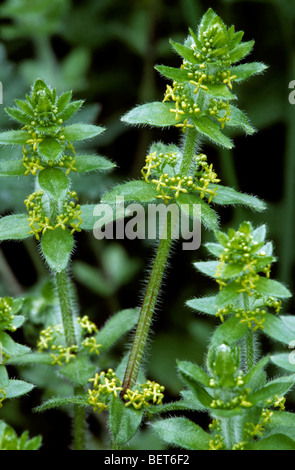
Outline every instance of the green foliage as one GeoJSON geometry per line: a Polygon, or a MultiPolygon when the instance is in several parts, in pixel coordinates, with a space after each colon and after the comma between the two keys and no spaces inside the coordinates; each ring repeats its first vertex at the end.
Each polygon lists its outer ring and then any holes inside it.
{"type": "MultiPolygon", "coordinates": [[[[246,84],[238,94],[237,85],[266,70],[264,63],[244,61],[253,48],[254,41],[242,42],[243,33],[227,27],[211,8],[196,27],[201,12],[201,2],[189,0],[159,8],[159,2],[135,2],[125,11],[118,0],[98,2],[87,0],[80,5],[64,0],[55,0],[50,3],[34,0],[29,7],[20,0],[6,0],[0,8],[0,17],[4,17],[0,58],[6,110],[0,117],[0,202],[3,216],[0,220],[0,241],[21,240],[10,270],[0,250],[0,295],[24,295],[25,299],[2,297],[13,305],[9,315],[0,316],[0,339],[4,360],[0,367],[0,406],[4,401],[4,418],[15,425],[20,415],[18,400],[5,400],[29,393],[35,384],[42,402],[37,412],[58,408],[74,417],[74,449],[84,448],[85,417],[89,410],[110,412],[108,426],[112,449],[164,449],[168,446],[194,449],[295,450],[294,414],[283,411],[285,395],[294,385],[293,351],[272,353],[270,362],[293,375],[268,377],[268,357],[259,358],[265,351],[257,347],[264,334],[285,347],[293,344],[295,328],[292,316],[280,314],[281,300],[290,301],[292,251],[293,147],[292,130],[295,124],[280,82],[282,63],[292,73],[292,63],[286,64],[288,54],[278,54],[275,40],[267,32],[276,30],[276,39],[284,34],[286,44],[291,44],[293,13],[288,1],[276,2],[276,19],[272,18],[266,1],[257,11],[253,2],[242,7],[244,23],[255,14],[265,24],[255,34],[273,53],[271,58],[273,75],[256,91],[246,84]],[[174,303],[174,295],[166,295],[161,316],[166,333],[155,337],[159,346],[147,361],[144,346],[169,251],[161,244],[141,309],[121,309],[120,304],[137,293],[138,258],[117,243],[95,242],[87,232],[76,237],[76,232],[99,229],[116,219],[117,213],[96,219],[104,204],[116,205],[116,196],[124,196],[126,203],[178,205],[180,212],[194,221],[201,216],[194,206],[200,207],[204,226],[215,233],[218,242],[213,242],[207,232],[202,236],[213,259],[194,263],[196,268],[208,278],[207,283],[217,280],[220,292],[186,301],[189,307],[208,316],[201,321],[193,319],[181,309],[182,296],[174,303]],[[278,280],[270,279],[270,267],[275,260],[271,243],[266,240],[266,229],[254,213],[253,224],[243,223],[236,231],[220,232],[219,206],[229,206],[235,223],[241,223],[246,207],[259,212],[266,209],[266,204],[254,196],[240,192],[239,187],[266,195],[270,186],[278,199],[281,179],[278,164],[274,182],[269,172],[273,141],[264,139],[262,153],[256,143],[237,144],[235,169],[232,158],[233,138],[240,130],[251,136],[255,129],[284,122],[288,141],[286,148],[284,200],[273,205],[265,217],[274,240],[283,240],[277,249],[280,261],[278,280]],[[163,387],[146,379],[138,365],[138,380],[128,376],[128,356],[124,358],[115,372],[99,373],[118,362],[123,336],[138,324],[134,344],[144,344],[131,357],[137,366],[144,355],[147,373],[166,380],[169,392],[177,391],[178,383],[165,360],[165,354],[175,357],[175,343],[188,339],[177,372],[185,387],[176,401],[162,403],[163,387]],[[123,139],[128,128],[117,122],[121,107],[131,102],[143,103],[123,116],[122,122],[156,127],[152,139],[167,128],[175,127],[182,133],[181,146],[154,143],[149,147],[140,180],[127,180],[126,174],[135,177],[139,162],[132,161],[132,153],[138,157],[147,146],[148,128],[138,130],[138,138],[123,139]],[[159,65],[154,68],[170,81],[162,102],[157,96],[150,65],[169,55],[168,42],[162,35],[168,28],[173,30],[172,48],[182,59],[181,68],[159,65]],[[99,145],[108,145],[123,174],[123,181],[104,174],[115,167],[112,162],[96,154],[94,137],[99,136],[99,145]],[[199,153],[202,141],[217,144],[220,160],[216,164],[218,175],[207,157],[199,153]],[[74,287],[67,274],[77,237],[82,241],[72,266],[74,277],[80,284],[78,303],[74,287]],[[92,125],[101,106],[84,104],[83,95],[89,100],[102,99],[103,119],[109,130],[92,125]],[[194,422],[198,411],[207,411],[212,420],[207,431],[194,422]],[[184,19],[194,26],[184,43],[179,42],[184,19]],[[13,331],[23,326],[20,336],[32,348],[16,343],[13,331]],[[49,270],[39,261],[34,251],[35,237],[49,270]],[[211,332],[212,336],[206,365],[201,360],[211,332]],[[14,365],[16,379],[10,379],[5,365],[14,365]],[[180,416],[182,410],[196,411],[191,420],[180,416]],[[24,286],[36,277],[38,283],[23,294],[24,286]],[[149,437],[141,425],[146,418],[151,422],[149,437]],[[102,192],[102,205],[89,204],[102,192]],[[98,330],[87,314],[104,324],[98,330]],[[48,282],[48,270],[56,279],[55,287],[48,282]],[[222,322],[212,333],[213,317],[222,322]],[[143,71],[140,85],[134,64],[143,71]],[[196,344],[191,353],[198,363],[190,362],[189,347],[196,344]],[[81,94],[73,102],[70,88],[81,94]],[[120,57],[114,56],[114,44],[120,47],[120,57]],[[24,196],[35,190],[25,200],[26,214],[22,213],[24,196]],[[31,94],[24,99],[25,91],[32,82],[31,94]],[[22,273],[20,252],[25,254],[22,273]],[[278,55],[280,69],[274,70],[278,55]],[[254,117],[255,128],[246,115],[254,117]],[[168,413],[162,420],[154,415],[168,413]],[[27,262],[28,254],[33,262],[31,268],[27,262]],[[45,83],[54,83],[56,90],[49,87],[45,83]],[[93,173],[80,179],[80,173],[93,173]],[[264,166],[260,172],[258,157],[264,166]],[[107,53],[101,57],[102,45],[107,53]],[[99,296],[99,306],[93,295],[99,296]],[[169,311],[168,323],[164,311],[169,311]]],[[[0,449],[39,449],[42,438],[29,439],[26,431],[19,439],[11,427],[0,421],[0,449]]],[[[188,269],[177,282],[179,293],[189,291],[189,273],[188,269]]],[[[91,440],[91,446],[101,449],[107,441],[104,431],[101,438],[91,440]]],[[[176,257],[170,264],[181,273],[185,272],[176,257]]],[[[236,18],[240,10],[228,6],[227,14],[236,18]]]]}
{"type": "Polygon", "coordinates": [[[286,412],[282,411],[276,412],[271,409],[278,407],[283,410],[285,400],[282,396],[294,385],[295,379],[294,375],[278,378],[267,382],[264,370],[268,358],[263,359],[246,374],[240,369],[240,348],[223,343],[209,348],[207,360],[207,373],[197,365],[187,361],[178,363],[178,370],[184,383],[191,392],[191,398],[197,407],[200,402],[212,418],[208,433],[191,421],[185,418],[169,418],[157,421],[152,426],[159,437],[170,444],[186,449],[201,450],[270,449],[274,442],[268,437],[267,430],[271,427],[272,435],[280,435],[274,449],[295,449],[295,442],[290,436],[290,431],[281,427],[277,421],[273,421],[272,417],[279,413],[283,423],[286,412]]]}
{"type": "Polygon", "coordinates": [[[180,69],[164,66],[157,66],[156,69],[167,78],[173,81],[172,87],[168,84],[163,103],[157,102],[139,106],[123,116],[122,120],[130,124],[147,124],[161,127],[175,125],[182,128],[185,133],[187,127],[195,127],[198,132],[217,144],[232,149],[232,141],[222,132],[225,125],[240,127],[250,134],[254,131],[247,118],[239,109],[230,105],[230,101],[235,100],[236,96],[231,91],[235,81],[239,82],[265,70],[266,66],[259,63],[251,63],[234,66],[234,64],[245,58],[253,48],[254,41],[242,42],[243,33],[235,31],[234,27],[227,28],[221,19],[210,8],[204,16],[197,32],[190,30],[190,34],[183,45],[171,41],[172,48],[184,59],[180,69]]]}
{"type": "MultiPolygon", "coordinates": [[[[10,379],[5,365],[8,360],[29,351],[29,348],[26,347],[15,342],[5,331],[15,332],[24,322],[25,318],[19,314],[23,304],[23,298],[15,299],[9,297],[5,297],[0,299],[0,343],[1,347],[0,362],[0,409],[3,405],[3,402],[10,398],[15,398],[26,394],[34,388],[34,385],[21,380],[10,379]]],[[[2,444],[4,448],[6,444],[2,444]]]]}
{"type": "Polygon", "coordinates": [[[15,431],[12,427],[8,425],[2,420],[0,422],[0,450],[39,450],[41,446],[42,442],[41,435],[30,439],[28,431],[24,431],[20,437],[18,437],[15,431]]]}

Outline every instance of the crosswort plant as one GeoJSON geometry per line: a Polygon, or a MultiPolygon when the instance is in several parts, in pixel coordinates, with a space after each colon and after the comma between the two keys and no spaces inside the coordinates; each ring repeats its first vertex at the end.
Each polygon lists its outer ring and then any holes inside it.
{"type": "MultiPolygon", "coordinates": [[[[87,415],[105,412],[109,431],[107,448],[125,450],[144,422],[149,421],[155,436],[169,445],[192,450],[268,450],[295,449],[295,417],[285,409],[285,396],[295,383],[295,369],[286,353],[261,356],[259,342],[262,335],[288,345],[294,340],[295,324],[292,315],[281,315],[282,301],[292,296],[286,286],[272,278],[271,268],[275,260],[272,243],[266,239],[266,226],[245,221],[236,229],[220,230],[217,206],[242,205],[260,213],[267,205],[258,198],[222,185],[222,174],[217,173],[209,156],[201,152],[202,143],[207,140],[225,149],[232,149],[234,144],[226,132],[234,127],[250,135],[256,132],[247,116],[237,105],[238,86],[252,76],[261,74],[267,67],[261,62],[244,62],[254,46],[254,41],[243,41],[243,32],[227,26],[213,10],[208,9],[196,30],[190,29],[184,44],[170,40],[173,49],[180,57],[180,68],[157,65],[156,70],[169,81],[163,93],[163,100],[139,105],[121,117],[125,124],[179,129],[180,145],[152,142],[143,160],[143,166],[138,178],[113,187],[103,194],[100,204],[80,204],[78,192],[72,186],[72,174],[112,170],[116,165],[102,156],[80,153],[79,143],[100,135],[105,129],[91,124],[66,123],[84,105],[82,100],[72,101],[72,92],[59,94],[40,78],[36,80],[25,100],[15,100],[16,107],[6,108],[6,113],[20,124],[20,129],[1,132],[0,142],[7,150],[7,158],[0,161],[0,177],[7,177],[34,177],[34,189],[24,200],[24,212],[5,216],[0,219],[0,240],[23,240],[34,237],[54,282],[53,311],[41,327],[35,348],[31,349],[15,342],[7,332],[21,327],[25,320],[22,311],[24,298],[0,298],[0,337],[3,361],[0,366],[0,407],[7,400],[30,392],[35,384],[9,378],[5,365],[48,365],[60,380],[71,384],[72,395],[57,394],[41,403],[35,411],[41,412],[60,407],[67,407],[73,419],[73,450],[87,449],[87,415]],[[71,277],[71,258],[80,230],[104,229],[106,220],[94,218],[104,206],[115,207],[119,197],[127,204],[138,203],[143,207],[164,205],[168,208],[174,205],[193,221],[201,216],[193,208],[200,207],[202,224],[215,235],[217,241],[205,244],[213,260],[194,262],[197,270],[213,279],[217,285],[217,295],[187,300],[187,306],[219,322],[212,335],[204,367],[189,361],[177,361],[177,371],[184,385],[179,401],[166,402],[165,385],[146,376],[143,360],[162,281],[172,250],[175,220],[168,217],[160,227],[168,236],[159,238],[141,307],[122,310],[113,315],[100,330],[86,313],[80,311],[71,277]],[[131,347],[119,364],[111,364],[102,356],[122,335],[135,328],[131,347]],[[209,413],[209,429],[203,429],[191,419],[178,414],[188,411],[209,413]],[[268,379],[266,368],[270,362],[293,373],[268,379]],[[10,159],[10,146],[18,146],[18,159],[10,159]]],[[[0,421],[0,448],[39,449],[41,444],[41,436],[29,439],[27,432],[18,437],[14,430],[0,421]]]]}

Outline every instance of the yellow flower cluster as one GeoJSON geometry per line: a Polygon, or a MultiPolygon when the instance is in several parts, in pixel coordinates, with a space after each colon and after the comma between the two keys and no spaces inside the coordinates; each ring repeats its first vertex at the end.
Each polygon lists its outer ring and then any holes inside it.
{"type": "MultiPolygon", "coordinates": [[[[61,366],[68,363],[77,356],[79,349],[78,345],[65,346],[59,342],[63,342],[63,334],[62,325],[57,325],[53,326],[49,326],[41,331],[38,342],[37,343],[38,351],[41,352],[49,350],[51,353],[52,361],[52,365],[57,365],[61,366]]],[[[93,353],[99,356],[100,352],[101,344],[98,344],[95,337],[91,336],[92,337],[86,337],[81,343],[82,348],[88,350],[91,355],[93,353]]],[[[91,334],[97,332],[97,328],[95,324],[89,320],[88,315],[81,318],[76,319],[84,332],[82,333],[91,334]]]]}
{"type": "Polygon", "coordinates": [[[277,315],[281,308],[282,300],[278,300],[273,297],[269,297],[265,302],[265,307],[254,307],[256,308],[246,310],[242,308],[236,308],[232,305],[228,305],[224,307],[218,309],[216,316],[223,322],[226,315],[230,314],[234,314],[236,318],[240,318],[240,323],[247,323],[248,328],[253,329],[253,332],[264,328],[265,315],[267,312],[266,307],[274,308],[277,315]]]}
{"type": "Polygon", "coordinates": [[[254,423],[246,423],[246,433],[250,436],[255,437],[259,436],[263,436],[263,433],[265,430],[264,426],[270,423],[273,412],[267,409],[263,409],[260,420],[259,421],[255,426],[254,423]]]}
{"type": "MultiPolygon", "coordinates": [[[[93,410],[101,412],[109,406],[105,403],[111,394],[117,397],[119,392],[123,391],[122,383],[113,370],[110,369],[106,372],[103,371],[95,374],[94,378],[88,380],[93,383],[93,389],[88,390],[89,395],[88,400],[89,404],[95,409],[93,410]]],[[[145,384],[138,385],[136,390],[127,389],[123,396],[126,407],[133,406],[134,409],[138,410],[144,407],[150,406],[150,402],[157,405],[161,404],[164,396],[164,387],[153,381],[148,380],[145,384]]]]}
{"type": "Polygon", "coordinates": [[[214,409],[218,408],[219,409],[223,409],[228,410],[233,409],[239,407],[248,408],[252,406],[251,402],[247,401],[247,397],[250,393],[250,389],[249,388],[245,388],[240,394],[235,396],[231,399],[227,401],[217,398],[219,399],[213,399],[210,405],[211,408],[214,409]]]}
{"type": "Polygon", "coordinates": [[[140,390],[133,390],[127,389],[127,390],[123,397],[126,402],[125,406],[129,406],[131,405],[136,409],[140,409],[144,406],[149,407],[151,402],[157,405],[161,404],[164,397],[164,393],[165,388],[159,384],[153,381],[148,380],[145,384],[139,385],[140,390]]]}
{"type": "MultiPolygon", "coordinates": [[[[229,105],[229,101],[225,101],[221,99],[214,99],[209,102],[209,106],[201,106],[195,97],[200,91],[207,92],[209,86],[219,84],[226,85],[231,91],[233,82],[238,76],[232,75],[230,69],[216,71],[214,74],[206,73],[206,63],[193,64],[185,60],[179,68],[187,72],[187,81],[180,81],[174,80],[171,86],[167,84],[163,102],[169,102],[172,100],[174,107],[170,108],[170,112],[175,114],[175,120],[178,121],[181,117],[183,121],[174,125],[180,127],[185,134],[187,128],[192,128],[195,126],[187,120],[191,117],[200,115],[201,112],[206,114],[210,117],[215,117],[220,122],[222,130],[230,119],[231,115],[229,105]],[[225,111],[222,116],[223,109],[225,111]]],[[[194,43],[190,46],[194,50],[194,43]]],[[[201,98],[200,103],[205,103],[201,98]]]]}
{"type": "Polygon", "coordinates": [[[80,226],[82,222],[81,213],[81,206],[71,199],[77,200],[77,193],[74,191],[67,191],[67,197],[64,201],[62,211],[56,218],[55,222],[53,222],[45,215],[43,207],[44,201],[43,199],[44,193],[43,189],[38,191],[33,193],[24,201],[29,215],[29,220],[32,234],[39,240],[41,235],[42,235],[48,230],[53,230],[59,227],[65,230],[68,225],[72,229],[71,233],[77,232],[81,231],[80,226]]]}
{"type": "Polygon", "coordinates": [[[34,121],[31,126],[27,125],[21,129],[28,132],[28,139],[23,147],[23,164],[26,170],[25,175],[31,174],[36,175],[38,170],[42,170],[48,167],[59,167],[67,169],[65,175],[68,175],[70,171],[77,171],[74,165],[76,152],[74,147],[71,142],[64,143],[64,137],[61,129],[59,134],[52,136],[56,139],[64,146],[64,151],[66,152],[58,161],[49,159],[43,160],[38,152],[38,145],[43,142],[42,134],[35,130],[36,123],[34,121]]]}
{"type": "Polygon", "coordinates": [[[101,412],[108,408],[108,405],[101,401],[103,396],[103,400],[107,398],[112,394],[116,397],[118,396],[118,392],[122,391],[122,383],[117,377],[115,373],[112,369],[108,369],[107,373],[103,371],[95,374],[94,378],[89,379],[89,382],[93,382],[93,389],[88,390],[89,397],[88,398],[88,403],[92,406],[95,411],[101,412]]]}
{"type": "Polygon", "coordinates": [[[259,278],[258,272],[264,272],[269,279],[270,273],[270,264],[269,264],[263,268],[257,268],[256,266],[261,259],[266,256],[264,250],[256,250],[256,246],[259,246],[258,242],[254,240],[252,234],[237,230],[230,239],[219,258],[219,263],[216,270],[215,277],[220,289],[228,284],[223,277],[223,271],[227,266],[240,264],[244,266],[241,271],[237,276],[235,280],[240,286],[239,292],[246,292],[249,296],[253,296],[253,291],[259,278]]]}
{"type": "Polygon", "coordinates": [[[194,176],[183,176],[176,174],[176,169],[171,175],[171,168],[175,168],[179,158],[175,152],[165,154],[154,152],[148,154],[145,161],[145,165],[142,169],[141,172],[146,182],[156,185],[156,190],[161,193],[156,198],[163,199],[166,204],[174,197],[178,198],[180,193],[184,194],[190,191],[198,192],[201,199],[205,198],[205,195],[209,196],[208,202],[211,202],[218,188],[210,189],[208,185],[220,182],[213,168],[213,164],[208,164],[206,155],[202,154],[195,156],[194,160],[195,164],[195,172],[194,176]]]}

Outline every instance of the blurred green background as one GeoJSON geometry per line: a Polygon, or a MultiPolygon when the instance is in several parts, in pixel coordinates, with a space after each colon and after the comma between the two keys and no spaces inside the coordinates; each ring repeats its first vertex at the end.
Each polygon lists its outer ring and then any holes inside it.
{"type": "MultiPolygon", "coordinates": [[[[0,129],[9,129],[16,126],[4,112],[4,106],[12,106],[14,98],[23,98],[36,78],[43,78],[60,93],[72,88],[75,99],[87,99],[76,119],[83,122],[93,122],[108,128],[103,136],[91,143],[92,149],[117,163],[118,168],[108,175],[96,174],[73,178],[72,186],[77,190],[83,203],[98,202],[104,191],[118,183],[139,177],[149,145],[159,139],[167,143],[179,141],[179,131],[128,127],[120,122],[120,116],[137,104],[162,99],[166,84],[153,68],[158,63],[179,67],[180,59],[171,50],[168,39],[185,40],[189,26],[195,28],[204,12],[211,6],[227,23],[245,31],[244,40],[255,39],[256,43],[250,59],[264,62],[270,66],[266,73],[236,87],[241,106],[259,131],[253,136],[235,135],[234,151],[219,150],[205,142],[203,149],[216,168],[223,184],[259,197],[269,203],[267,212],[258,214],[239,208],[219,210],[223,229],[236,226],[243,220],[251,220],[256,225],[267,223],[269,236],[274,242],[278,262],[271,275],[287,284],[294,293],[295,107],[288,102],[289,82],[295,79],[295,0],[217,0],[209,2],[202,0],[50,0],[5,0],[0,4],[0,79],[3,85],[3,103],[0,107],[0,129]]],[[[212,330],[219,322],[194,315],[184,304],[187,299],[208,294],[218,287],[193,269],[193,261],[208,258],[204,247],[195,252],[184,252],[178,243],[173,253],[158,306],[146,363],[147,376],[167,386],[167,400],[176,398],[181,386],[175,368],[176,358],[197,361],[202,364],[212,330]]],[[[76,284],[81,314],[87,314],[100,327],[114,312],[140,304],[154,247],[142,241],[96,241],[91,233],[76,236],[77,246],[73,257],[72,276],[76,284]]],[[[52,290],[49,273],[39,257],[35,241],[29,240],[24,243],[2,243],[0,249],[0,295],[25,295],[27,322],[20,339],[34,348],[38,333],[52,306],[52,290]]],[[[67,448],[70,442],[69,419],[66,413],[54,411],[41,416],[31,411],[44,397],[68,392],[67,384],[62,385],[49,368],[37,368],[11,369],[11,375],[27,377],[39,387],[27,397],[7,403],[0,411],[0,417],[20,431],[27,427],[31,435],[44,434],[44,448],[67,448]]],[[[32,191],[32,180],[28,177],[22,179],[12,178],[0,181],[0,211],[1,215],[24,210],[24,198],[32,191]]],[[[102,448],[106,439],[104,416],[89,416],[89,428],[92,434],[92,448],[102,448]]],[[[105,360],[105,365],[115,367],[131,339],[125,337],[105,360]]],[[[145,429],[140,439],[134,438],[133,448],[162,448],[145,429]]],[[[18,149],[0,148],[0,158],[14,158],[18,149]]],[[[262,337],[262,352],[281,346],[271,344],[262,337]]],[[[294,313],[294,300],[285,305],[285,313],[294,313]]],[[[202,230],[202,243],[211,240],[212,234],[202,230]]]]}

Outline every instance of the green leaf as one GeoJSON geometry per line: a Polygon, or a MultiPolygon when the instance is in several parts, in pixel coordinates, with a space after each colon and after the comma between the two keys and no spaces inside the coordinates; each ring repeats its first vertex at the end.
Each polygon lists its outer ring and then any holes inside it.
{"type": "Polygon", "coordinates": [[[119,446],[127,444],[130,439],[135,435],[141,423],[143,415],[143,410],[136,410],[132,407],[126,407],[119,397],[112,396],[110,403],[109,418],[109,425],[113,438],[114,443],[119,446]]]}
{"type": "Polygon", "coordinates": [[[65,140],[70,141],[80,141],[86,139],[92,138],[102,133],[105,129],[102,127],[97,126],[88,124],[72,124],[74,125],[67,126],[64,128],[63,133],[65,140]]]}
{"type": "Polygon", "coordinates": [[[81,225],[80,226],[81,229],[86,230],[92,230],[97,220],[97,217],[93,215],[93,212],[97,205],[97,204],[88,204],[86,205],[81,205],[81,217],[83,221],[81,225]]]}
{"type": "Polygon", "coordinates": [[[232,100],[237,99],[236,95],[230,92],[226,84],[206,84],[207,89],[202,91],[213,98],[220,99],[228,100],[232,100]]]}
{"type": "Polygon", "coordinates": [[[210,378],[206,372],[194,363],[187,361],[177,361],[177,368],[181,375],[189,377],[191,380],[201,384],[205,386],[209,386],[210,380],[210,378]]]}
{"type": "Polygon", "coordinates": [[[125,183],[116,187],[104,194],[101,200],[102,203],[112,204],[116,204],[116,198],[124,196],[125,202],[130,202],[132,201],[144,203],[155,201],[158,194],[155,185],[146,182],[142,180],[138,180],[125,183]]]}
{"type": "Polygon", "coordinates": [[[220,246],[222,245],[215,243],[209,242],[205,244],[205,246],[210,253],[219,258],[222,254],[223,254],[224,250],[223,246],[220,246]]]}
{"type": "Polygon", "coordinates": [[[12,325],[16,328],[18,328],[23,325],[23,324],[25,321],[25,317],[20,315],[15,315],[12,321],[12,325]]]}
{"type": "MultiPolygon", "coordinates": [[[[294,353],[293,351],[289,353],[274,354],[276,355],[271,356],[271,360],[275,365],[284,369],[291,372],[295,373],[295,368],[294,353]]],[[[293,337],[294,339],[294,334],[293,337]]]]}
{"type": "Polygon", "coordinates": [[[198,383],[188,375],[182,374],[181,375],[181,379],[187,386],[192,392],[197,405],[199,404],[205,408],[206,409],[210,408],[213,398],[206,390],[203,386],[198,383]]]}
{"type": "Polygon", "coordinates": [[[185,418],[180,417],[178,418],[169,418],[164,420],[160,420],[153,423],[152,426],[158,436],[165,442],[171,445],[190,450],[208,450],[211,436],[200,427],[191,421],[185,418]]]}
{"type": "Polygon", "coordinates": [[[22,144],[22,145],[26,144],[27,140],[30,139],[30,135],[25,131],[7,131],[0,133],[0,144],[5,145],[18,145],[22,144]]]}
{"type": "Polygon", "coordinates": [[[162,405],[154,405],[148,409],[149,414],[157,414],[175,411],[184,410],[188,410],[203,411],[206,409],[201,405],[197,404],[196,399],[189,401],[191,400],[182,399],[184,400],[180,400],[166,404],[162,405]]]}
{"type": "Polygon", "coordinates": [[[239,44],[233,49],[229,52],[229,60],[230,58],[231,63],[239,62],[241,60],[249,54],[253,48],[255,41],[251,40],[253,41],[244,42],[239,44]]]}
{"type": "Polygon", "coordinates": [[[137,106],[127,113],[121,118],[122,121],[131,124],[148,124],[152,126],[160,127],[171,126],[181,122],[185,118],[183,117],[176,121],[175,117],[175,113],[170,112],[172,104],[168,102],[154,102],[141,105],[137,106]]]}
{"type": "Polygon", "coordinates": [[[106,323],[99,331],[95,336],[97,343],[101,344],[100,353],[108,349],[123,335],[129,331],[136,326],[139,316],[140,308],[134,308],[132,309],[126,309],[119,312],[112,316],[106,323]]]}
{"type": "Polygon", "coordinates": [[[49,168],[40,171],[38,175],[38,181],[42,189],[44,189],[51,199],[58,201],[60,201],[64,199],[69,188],[69,181],[62,170],[55,168],[49,168]]]}
{"type": "Polygon", "coordinates": [[[26,353],[28,354],[20,355],[8,359],[7,364],[18,365],[23,365],[40,364],[51,365],[53,360],[53,359],[50,354],[51,353],[26,353]]]}
{"type": "Polygon", "coordinates": [[[14,214],[16,215],[11,215],[0,218],[0,241],[7,240],[19,240],[27,238],[32,236],[31,229],[28,219],[28,215],[22,214],[14,214]]]}
{"type": "Polygon", "coordinates": [[[183,58],[189,62],[196,64],[200,62],[200,61],[197,60],[192,49],[180,43],[174,42],[174,41],[170,39],[170,43],[175,51],[183,58]]]}
{"type": "Polygon", "coordinates": [[[41,241],[41,246],[43,254],[45,257],[46,261],[51,269],[56,272],[59,273],[67,267],[74,244],[73,236],[68,229],[64,230],[60,227],[58,227],[53,230],[49,230],[45,232],[42,236],[41,241]]]}
{"type": "Polygon", "coordinates": [[[9,385],[9,377],[6,368],[3,364],[0,364],[0,389],[6,389],[9,385]]]}
{"type": "Polygon", "coordinates": [[[240,319],[235,317],[231,317],[219,326],[218,326],[213,335],[211,340],[211,344],[217,346],[223,343],[232,344],[244,337],[246,333],[248,327],[246,323],[240,323],[240,319]]]}
{"type": "Polygon", "coordinates": [[[165,77],[169,79],[175,80],[179,82],[189,82],[190,78],[188,76],[188,71],[187,71],[183,69],[172,67],[161,65],[157,65],[159,66],[155,66],[155,69],[165,77]]]}
{"type": "Polygon", "coordinates": [[[236,262],[238,263],[232,263],[228,265],[225,265],[225,266],[222,271],[222,278],[225,279],[229,279],[234,277],[238,275],[243,272],[245,265],[244,263],[240,263],[236,262]]]}
{"type": "Polygon", "coordinates": [[[219,125],[212,121],[209,117],[205,116],[200,117],[190,116],[196,128],[200,133],[208,138],[212,141],[221,146],[229,149],[233,148],[233,144],[232,140],[221,132],[219,125]]]}
{"type": "Polygon", "coordinates": [[[79,101],[74,101],[69,103],[63,110],[63,111],[59,113],[58,118],[59,119],[63,119],[61,120],[65,121],[68,119],[78,111],[83,104],[85,102],[82,100],[77,100],[79,101]]]}
{"type": "Polygon", "coordinates": [[[215,300],[216,296],[210,296],[212,297],[196,298],[186,301],[186,305],[193,309],[198,311],[204,313],[211,315],[215,315],[218,309],[215,304],[215,300]]]}
{"type": "Polygon", "coordinates": [[[266,424],[267,428],[272,428],[284,426],[289,427],[293,427],[291,428],[295,429],[295,413],[291,412],[283,411],[273,411],[273,413],[270,422],[266,424]]]}
{"type": "MultiPolygon", "coordinates": [[[[177,199],[177,203],[181,209],[187,213],[185,206],[183,208],[182,205],[187,205],[191,206],[196,205],[201,205],[201,222],[210,230],[216,230],[218,227],[218,217],[214,210],[202,199],[196,195],[191,193],[185,194],[179,194],[177,199]]],[[[188,213],[189,214],[194,213],[190,209],[188,213]]]]}
{"type": "Polygon", "coordinates": [[[21,380],[15,380],[10,379],[8,388],[6,390],[6,398],[13,398],[21,396],[30,392],[34,387],[35,386],[31,384],[21,380]]]}
{"type": "Polygon", "coordinates": [[[201,22],[199,28],[199,33],[202,34],[207,30],[214,20],[218,18],[220,21],[220,19],[217,15],[213,10],[212,8],[209,8],[202,17],[201,22]]]}
{"type": "Polygon", "coordinates": [[[54,138],[46,137],[38,146],[38,151],[41,156],[42,157],[48,160],[57,160],[62,156],[64,149],[63,145],[58,141],[54,138]]]}
{"type": "Polygon", "coordinates": [[[23,450],[39,450],[42,444],[42,437],[40,434],[39,436],[35,436],[34,438],[28,440],[25,444],[23,448],[23,450]]]}
{"type": "Polygon", "coordinates": [[[270,279],[263,277],[259,277],[259,279],[256,283],[255,290],[262,294],[276,297],[281,298],[290,298],[292,295],[290,291],[284,285],[277,281],[272,279],[270,279]]]}
{"type": "Polygon", "coordinates": [[[227,304],[232,302],[236,297],[240,295],[239,291],[241,287],[239,283],[232,282],[224,286],[221,290],[216,297],[216,305],[220,307],[227,304]]]}
{"type": "Polygon", "coordinates": [[[219,261],[206,261],[202,262],[195,262],[194,264],[195,268],[204,274],[212,278],[216,278],[216,274],[219,263],[219,261]]]}
{"type": "MultiPolygon", "coordinates": [[[[253,196],[252,196],[238,192],[232,188],[220,185],[218,185],[217,193],[214,196],[212,200],[213,203],[223,205],[244,205],[250,208],[259,212],[266,209],[266,205],[264,202],[253,196]]],[[[209,185],[209,188],[214,189],[217,185],[209,185]]]]}
{"type": "Polygon", "coordinates": [[[0,176],[5,176],[3,177],[12,176],[23,176],[25,173],[26,169],[23,164],[23,162],[20,158],[19,160],[0,160],[0,176]]]}
{"type": "Polygon", "coordinates": [[[63,93],[62,93],[59,97],[57,101],[57,105],[58,109],[59,112],[63,111],[63,110],[67,105],[70,101],[72,97],[72,91],[67,91],[63,93]]]}
{"type": "Polygon", "coordinates": [[[259,243],[264,242],[266,235],[266,225],[262,225],[258,227],[253,231],[253,238],[259,243]]]}
{"type": "Polygon", "coordinates": [[[241,110],[236,107],[232,105],[230,105],[230,120],[225,124],[229,127],[241,127],[247,134],[251,135],[255,133],[255,129],[251,124],[250,120],[248,118],[241,110]]]}
{"type": "Polygon", "coordinates": [[[11,313],[13,315],[17,314],[21,309],[23,305],[24,301],[24,298],[14,298],[13,301],[11,313]]]}
{"type": "Polygon", "coordinates": [[[17,108],[5,108],[5,112],[11,117],[15,120],[21,123],[30,125],[32,120],[32,118],[30,117],[25,113],[19,109],[17,108]]]}
{"type": "Polygon", "coordinates": [[[17,343],[6,333],[4,331],[0,331],[0,341],[3,351],[10,356],[16,356],[26,354],[30,352],[30,348],[26,346],[17,343]]]}
{"type": "Polygon", "coordinates": [[[267,364],[269,360],[269,357],[267,356],[263,358],[244,376],[243,379],[244,384],[248,384],[249,383],[254,379],[255,379],[257,375],[261,372],[267,364]]]}
{"type": "Polygon", "coordinates": [[[14,99],[15,103],[26,115],[34,117],[33,116],[34,111],[31,105],[25,100],[14,99]]]}
{"type": "Polygon", "coordinates": [[[92,364],[87,356],[78,356],[70,361],[69,363],[62,366],[59,371],[60,375],[67,378],[74,384],[84,386],[88,384],[89,378],[93,377],[95,373],[96,369],[96,365],[92,364]]]}
{"type": "Polygon", "coordinates": [[[277,316],[267,313],[264,316],[263,331],[265,334],[273,339],[281,342],[288,345],[294,340],[295,336],[295,328],[290,327],[285,321],[285,316],[277,316]]]}
{"type": "Polygon", "coordinates": [[[294,384],[295,380],[295,374],[289,375],[291,376],[280,377],[269,382],[266,385],[260,389],[251,393],[247,397],[247,401],[251,402],[254,406],[259,403],[262,403],[268,399],[272,399],[276,395],[280,396],[285,394],[291,389],[294,384]]]}
{"type": "Polygon", "coordinates": [[[116,164],[101,156],[93,155],[76,155],[75,160],[74,167],[78,173],[86,173],[94,171],[105,171],[110,170],[116,167],[116,164]]]}
{"type": "Polygon", "coordinates": [[[83,407],[85,407],[89,406],[89,404],[86,396],[78,395],[75,396],[69,397],[55,397],[48,400],[42,404],[34,408],[35,413],[36,412],[43,412],[52,409],[67,406],[75,405],[83,407]]]}
{"type": "Polygon", "coordinates": [[[231,75],[236,75],[235,82],[239,83],[251,77],[251,76],[263,73],[268,67],[264,64],[259,62],[249,62],[251,63],[242,64],[231,68],[231,75]]]}
{"type": "Polygon", "coordinates": [[[274,434],[270,436],[259,440],[246,446],[246,450],[273,450],[271,451],[280,450],[295,450],[295,441],[289,437],[282,434],[274,434]]]}

